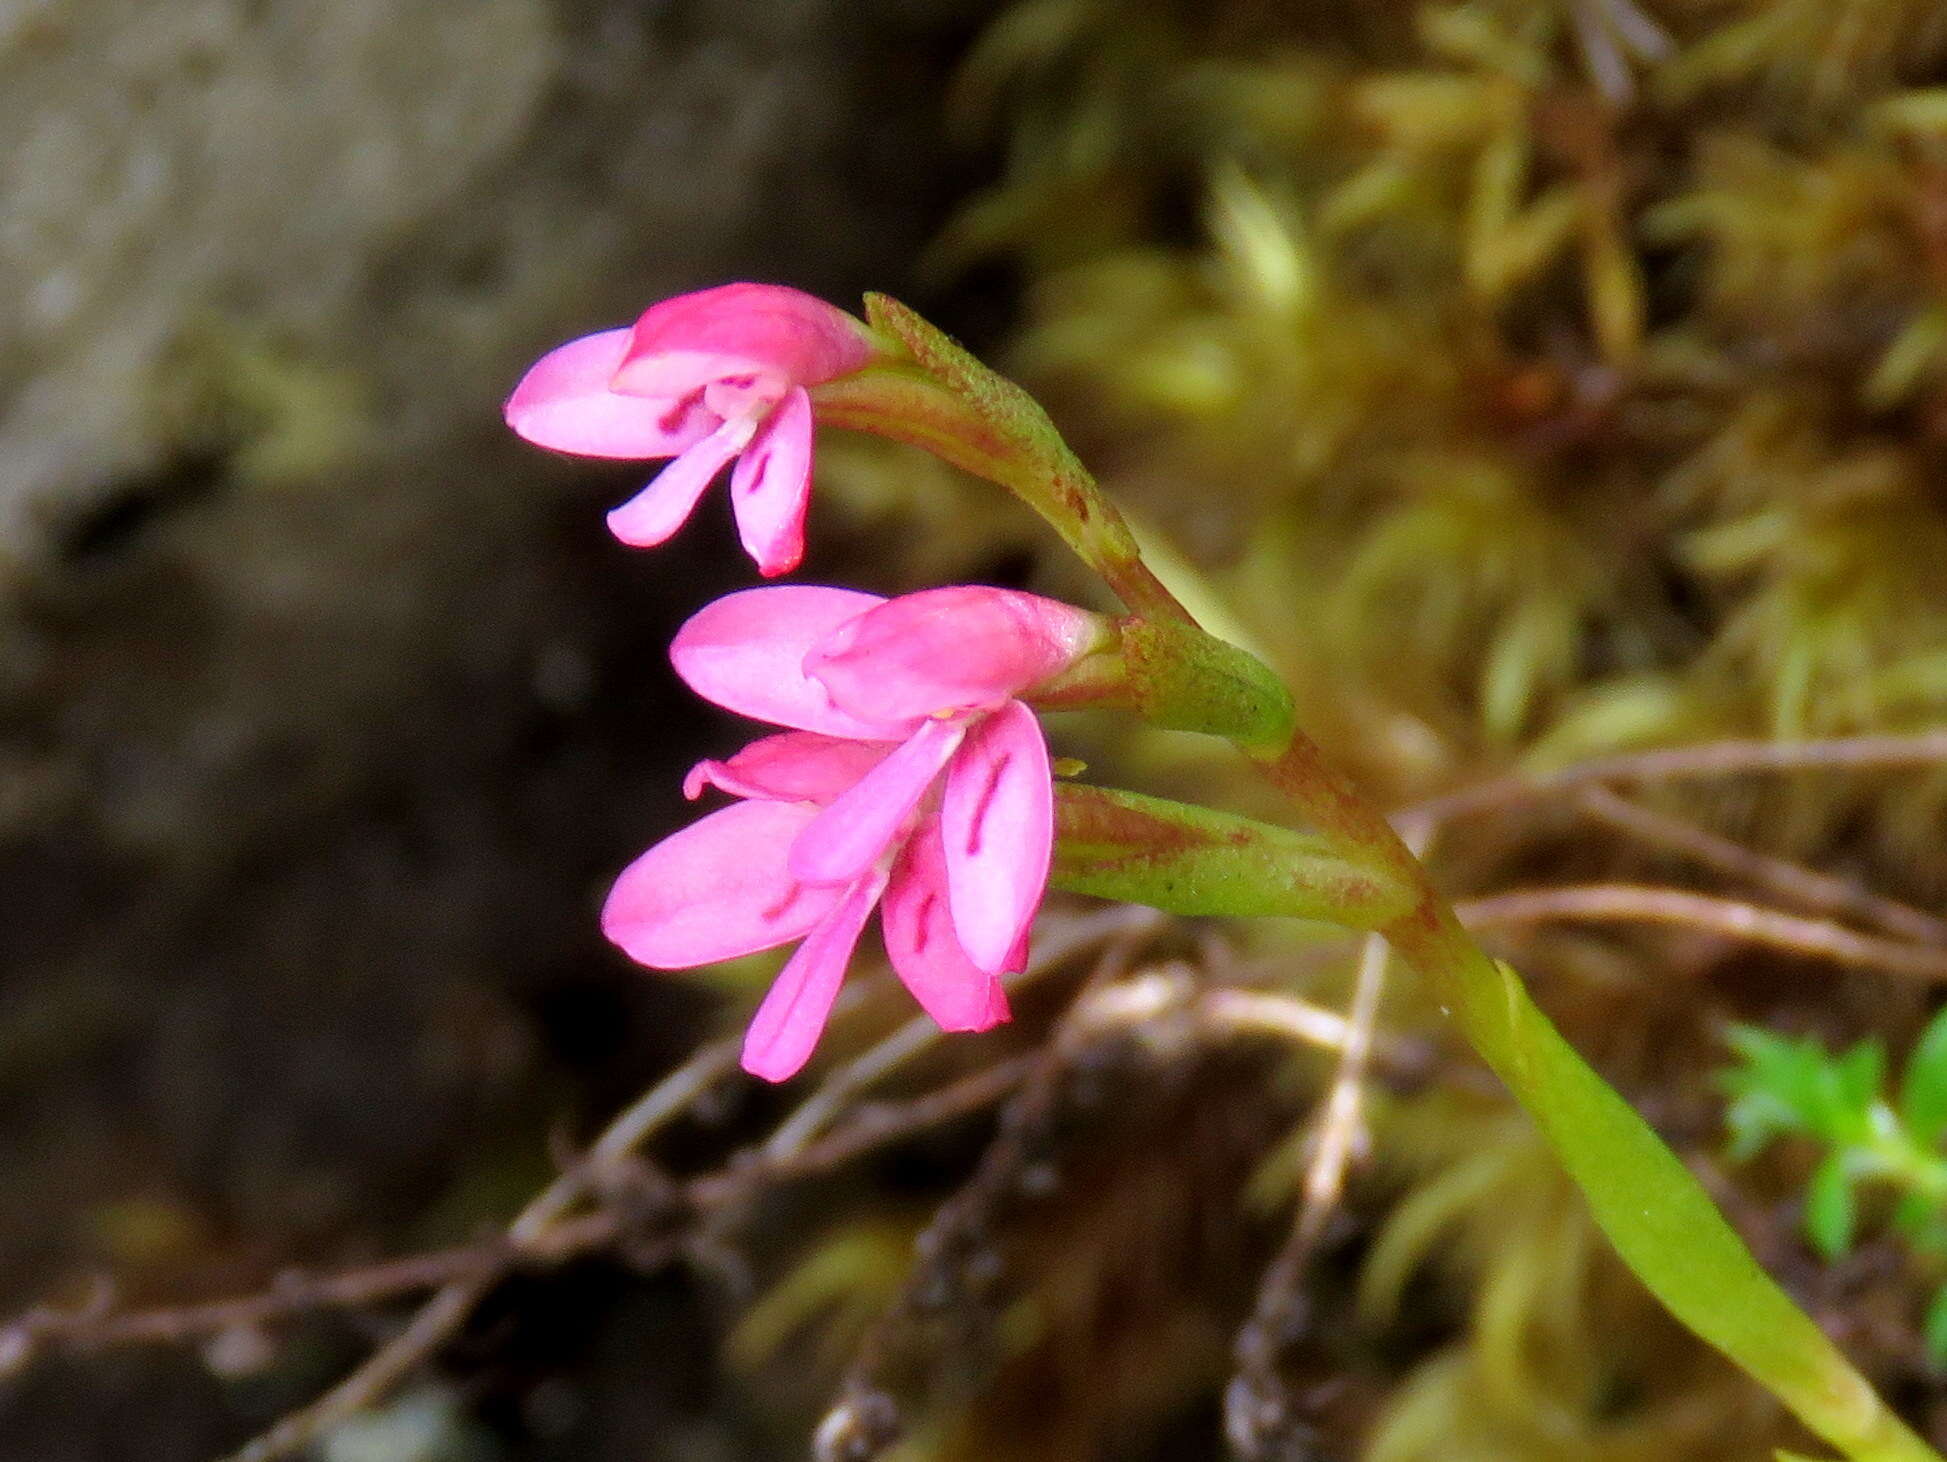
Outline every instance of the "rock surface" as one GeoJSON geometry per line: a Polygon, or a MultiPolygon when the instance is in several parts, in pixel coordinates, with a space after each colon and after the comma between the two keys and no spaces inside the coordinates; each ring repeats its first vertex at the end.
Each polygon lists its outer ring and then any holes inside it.
{"type": "MultiPolygon", "coordinates": [[[[650,559],[607,542],[599,514],[640,472],[554,462],[505,436],[497,402],[528,359],[556,340],[626,318],[656,296],[736,276],[782,279],[845,300],[867,286],[895,288],[955,187],[935,113],[945,72],[985,6],[813,0],[0,0],[0,388],[0,991],[0,1286],[17,1303],[99,1266],[168,1292],[256,1281],[270,1262],[326,1259],[346,1236],[462,1230],[536,1177],[549,1121],[619,1100],[692,1039],[699,1001],[626,969],[594,937],[592,912],[607,876],[677,816],[676,781],[706,728],[661,668],[666,631],[713,591],[748,578],[708,505],[682,548],[650,559]]],[[[50,1411],[45,1383],[10,1418],[43,1459],[100,1455],[50,1411]]],[[[135,1428],[154,1395],[139,1368],[114,1370],[128,1413],[101,1401],[84,1425],[135,1428]]],[[[199,1456],[238,1422],[175,1426],[153,1457],[199,1456]]]]}

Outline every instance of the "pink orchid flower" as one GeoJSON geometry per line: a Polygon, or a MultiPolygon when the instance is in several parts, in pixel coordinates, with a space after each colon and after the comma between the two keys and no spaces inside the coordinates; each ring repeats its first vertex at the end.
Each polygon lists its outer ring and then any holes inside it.
{"type": "Polygon", "coordinates": [[[850,590],[790,585],[734,593],[699,612],[678,633],[670,654],[680,676],[707,700],[790,730],[752,743],[727,761],[699,763],[684,785],[691,798],[711,784],[740,798],[652,847],[619,876],[603,910],[604,933],[642,965],[685,969],[802,940],[757,1011],[747,1033],[742,1064],[756,1076],[782,1081],[804,1066],[825,1026],[851,953],[875,904],[892,966],[922,1007],[946,1031],[983,1031],[1009,1017],[999,974],[1024,968],[1030,927],[1046,885],[1053,836],[1051,767],[1037,718],[1018,697],[1105,643],[1100,617],[1034,595],[981,587],[943,588],[890,600],[850,590]]]}
{"type": "Polygon", "coordinates": [[[674,459],[643,491],[608,515],[610,530],[632,547],[658,545],[677,532],[720,470],[735,457],[730,490],[741,541],[766,577],[790,571],[801,561],[812,465],[813,415],[807,388],[856,372],[876,354],[864,323],[812,296],[783,286],[737,282],[664,300],[645,312],[632,328],[603,331],[562,344],[531,367],[505,404],[505,419],[515,432],[540,446],[578,455],[618,459],[674,459]]]}

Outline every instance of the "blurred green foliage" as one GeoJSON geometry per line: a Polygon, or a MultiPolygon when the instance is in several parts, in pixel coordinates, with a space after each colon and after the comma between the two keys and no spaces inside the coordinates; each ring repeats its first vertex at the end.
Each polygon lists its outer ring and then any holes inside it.
{"type": "MultiPolygon", "coordinates": [[[[1288,676],[1307,727],[1380,795],[1398,804],[1511,767],[1544,768],[1602,753],[1736,736],[1795,738],[1925,729],[1947,721],[1947,165],[1947,12],[1927,0],[1317,0],[1020,0],[989,27],[951,100],[965,133],[1002,149],[1002,176],[949,227],[930,259],[941,280],[997,276],[1019,288],[1020,311],[998,360],[1037,394],[1105,486],[1162,545],[1174,588],[1288,676]]],[[[1438,1090],[1381,1103],[1372,1120],[1376,1178],[1351,1196],[1365,1301],[1345,1311],[1334,1382],[1357,1398],[1321,1424],[1344,1451],[1379,1458],[1764,1458],[1791,1439],[1765,1406],[1659,1317],[1615,1268],[1532,1133],[1501,1109],[1469,1116],[1438,1090]]],[[[1937,1138],[1863,1051],[1919,1045],[1906,1082],[1937,1040],[1921,995],[1766,958],[1623,934],[1565,932],[1523,944],[1522,964],[1563,1029],[1699,1162],[1717,1145],[1721,1026],[1786,1012],[1861,1045],[1842,1056],[1745,1027],[1730,1119],[1746,1145],[1793,1133],[1856,1155],[1884,1112],[1932,1163],[1937,1138]],[[1854,1136],[1811,1120],[1817,1092],[1854,1136]]],[[[1929,905],[1947,897],[1947,773],[1801,777],[1658,790],[1656,805],[1760,848],[1929,905]]],[[[866,517],[915,524],[927,574],[981,572],[1039,538],[1020,514],[910,455],[834,442],[830,485],[866,517]]],[[[1659,869],[1557,812],[1445,842],[1438,871],[1456,889],[1659,869]]],[[[1221,764],[1158,735],[1113,743],[1082,727],[1082,748],[1107,781],[1258,802],[1221,764]]],[[[1865,1363],[1897,1378],[1927,1370],[1910,1276],[1819,1291],[1819,1302],[1884,1317],[1865,1363]]],[[[1854,1188],[1885,1177],[1854,1157],[1813,1206],[1832,1253],[1854,1188]]],[[[1755,1164],[1738,1171],[1746,1217],[1792,1189],[1755,1164]]],[[[1077,1274],[1102,1271],[1086,1225],[1063,1235],[1077,1274]]],[[[1388,1028],[1411,1031],[1429,1015],[1404,991],[1389,1002],[1388,1028]]],[[[1311,971],[1274,932],[1251,931],[1252,952],[1311,971]]],[[[1289,976],[1329,1003],[1338,971],[1289,976]]],[[[1293,1057],[1291,1087],[1315,1091],[1314,1067],[1293,1057]]]]}
{"type": "MultiPolygon", "coordinates": [[[[1885,1094],[1886,1056],[1879,1041],[1866,1039],[1839,1053],[1815,1039],[1785,1037],[1752,1027],[1733,1027],[1728,1037],[1739,1063],[1723,1073],[1723,1085],[1733,1099],[1726,1115],[1734,1158],[1750,1158],[1782,1137],[1808,1138],[1824,1151],[1805,1187],[1804,1226],[1810,1241],[1827,1261],[1839,1261],[1855,1246],[1863,1190],[1892,1198],[1890,1224],[1931,1272],[1947,1268],[1947,1112],[1947,1010],[1925,1027],[1908,1058],[1893,1098],[1885,1094]]],[[[1947,1361],[1947,1286],[1936,1291],[1922,1328],[1928,1354],[1937,1362],[1947,1361]]]]}

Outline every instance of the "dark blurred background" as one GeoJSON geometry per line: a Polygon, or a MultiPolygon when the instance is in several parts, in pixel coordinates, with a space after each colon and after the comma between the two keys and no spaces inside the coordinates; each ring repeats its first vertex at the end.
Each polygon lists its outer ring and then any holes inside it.
{"type": "MultiPolygon", "coordinates": [[[[913,257],[982,164],[945,144],[938,97],[987,6],[983,0],[66,0],[0,6],[0,835],[0,1287],[8,1306],[82,1298],[85,1275],[112,1271],[131,1302],[251,1289],[285,1265],[367,1257],[468,1234],[548,1177],[547,1132],[601,1117],[695,1044],[707,1001],[637,972],[599,940],[592,915],[613,871],[678,817],[680,770],[705,748],[703,718],[668,676],[662,647],[682,615],[749,574],[717,513],[653,557],[613,544],[599,516],[647,471],[556,461],[510,438],[497,405],[528,360],[565,337],[626,320],[659,296],[738,277],[785,281],[855,305],[861,288],[909,289],[913,257]]],[[[483,1388],[495,1405],[565,1368],[578,1388],[494,1428],[512,1454],[589,1459],[754,1456],[714,1401],[678,1293],[595,1274],[569,1299],[526,1307],[517,1386],[483,1388]]],[[[204,1460],[332,1378],[364,1341],[354,1325],[263,1381],[226,1385],[194,1353],[140,1352],[43,1367],[0,1393],[0,1458],[204,1460]]],[[[373,1458],[475,1456],[477,1424],[453,1421],[430,1451],[403,1440],[373,1458]]]]}

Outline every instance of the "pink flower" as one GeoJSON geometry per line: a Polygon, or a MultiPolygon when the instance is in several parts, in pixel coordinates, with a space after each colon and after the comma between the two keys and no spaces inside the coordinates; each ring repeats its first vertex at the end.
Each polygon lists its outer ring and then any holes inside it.
{"type": "Polygon", "coordinates": [[[1052,773],[1039,722],[1018,696],[1103,645],[1107,627],[1096,615],[1035,596],[992,588],[945,588],[889,600],[847,590],[793,585],[733,593],[695,615],[676,636],[671,659],[687,684],[720,706],[791,729],[751,744],[727,761],[699,763],[684,785],[691,798],[712,784],[740,799],[649,849],[618,878],[603,911],[604,932],[640,964],[683,969],[803,940],[753,1017],[743,1050],[746,1070],[783,1081],[803,1066],[822,1032],[853,949],[875,904],[893,967],[923,1008],[947,1031],[982,1031],[1008,1018],[999,974],[1024,968],[1030,926],[1045,888],[1052,845],[1052,773]]]}
{"type": "Polygon", "coordinates": [[[634,547],[659,545],[681,528],[710,482],[735,457],[730,491],[741,540],[763,574],[773,576],[794,569],[801,559],[812,462],[813,418],[807,388],[860,370],[876,353],[864,323],[797,289],[740,282],[667,299],[646,311],[632,328],[599,332],[559,346],[530,368],[504,406],[511,429],[537,445],[578,455],[622,459],[675,458],[641,493],[608,514],[615,536],[634,547]]]}

